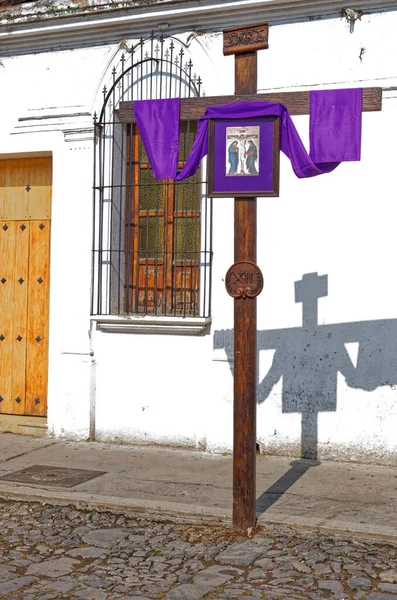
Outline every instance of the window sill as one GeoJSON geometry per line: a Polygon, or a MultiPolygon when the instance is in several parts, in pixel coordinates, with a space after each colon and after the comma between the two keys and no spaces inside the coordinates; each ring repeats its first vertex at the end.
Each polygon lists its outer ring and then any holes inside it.
{"type": "Polygon", "coordinates": [[[92,322],[95,323],[98,330],[109,333],[147,333],[160,334],[183,335],[199,335],[205,332],[209,328],[211,321],[211,317],[163,317],[145,316],[141,317],[137,316],[102,316],[101,315],[91,317],[92,322]]]}

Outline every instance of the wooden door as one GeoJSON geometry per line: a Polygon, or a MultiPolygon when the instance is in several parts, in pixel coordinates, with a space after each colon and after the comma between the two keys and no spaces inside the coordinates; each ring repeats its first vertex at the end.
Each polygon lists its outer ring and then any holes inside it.
{"type": "Polygon", "coordinates": [[[0,414],[45,416],[47,411],[48,331],[49,303],[49,267],[52,163],[49,157],[0,160],[0,414]]]}

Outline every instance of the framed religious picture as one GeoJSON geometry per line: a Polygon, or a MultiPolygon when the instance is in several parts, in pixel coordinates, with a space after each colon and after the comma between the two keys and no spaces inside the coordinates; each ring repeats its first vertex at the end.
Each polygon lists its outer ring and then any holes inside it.
{"type": "Polygon", "coordinates": [[[208,197],[254,197],[279,196],[279,152],[280,148],[279,125],[279,117],[261,117],[259,118],[210,120],[209,127],[208,176],[208,197]]]}

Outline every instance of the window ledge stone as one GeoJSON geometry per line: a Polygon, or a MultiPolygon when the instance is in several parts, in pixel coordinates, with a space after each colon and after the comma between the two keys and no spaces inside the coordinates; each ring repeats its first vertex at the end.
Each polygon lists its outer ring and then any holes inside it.
{"type": "Polygon", "coordinates": [[[147,333],[160,334],[183,335],[199,335],[204,333],[209,328],[211,321],[211,317],[165,317],[145,316],[141,317],[137,316],[107,316],[95,316],[91,317],[92,322],[96,323],[96,328],[101,331],[109,333],[147,333]]]}

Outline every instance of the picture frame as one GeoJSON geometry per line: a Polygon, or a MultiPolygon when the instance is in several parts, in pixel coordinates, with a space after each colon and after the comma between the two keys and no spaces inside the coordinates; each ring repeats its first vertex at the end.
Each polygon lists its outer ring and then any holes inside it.
{"type": "Polygon", "coordinates": [[[280,121],[277,116],[243,119],[215,119],[209,121],[209,139],[207,168],[209,197],[278,197],[279,191],[280,121]]]}

